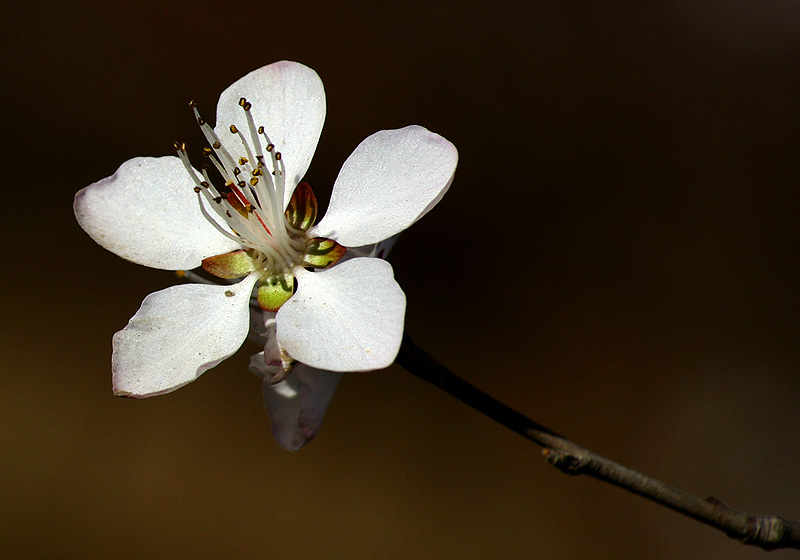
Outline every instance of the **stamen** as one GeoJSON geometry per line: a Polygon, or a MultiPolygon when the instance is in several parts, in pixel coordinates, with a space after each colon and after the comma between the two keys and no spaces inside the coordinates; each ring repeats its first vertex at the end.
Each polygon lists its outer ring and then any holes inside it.
{"type": "Polygon", "coordinates": [[[208,164],[204,162],[199,174],[190,164],[184,143],[174,144],[178,155],[194,183],[202,214],[223,235],[260,255],[260,265],[266,273],[273,274],[292,267],[302,261],[306,248],[305,232],[297,229],[287,223],[284,213],[285,179],[285,165],[279,152],[262,126],[256,126],[251,110],[252,106],[244,97],[238,102],[244,111],[249,133],[249,140],[233,123],[229,128],[231,134],[237,135],[241,144],[241,151],[235,158],[221,142],[213,128],[202,118],[194,102],[189,103],[197,122],[211,147],[203,147],[203,154],[219,172],[226,184],[227,191],[215,188],[208,174],[208,164]],[[265,161],[264,146],[270,157],[271,169],[265,161]],[[213,218],[209,206],[219,218],[213,218]]]}
{"type": "MultiPolygon", "coordinates": [[[[255,151],[257,157],[259,162],[263,162],[263,154],[261,150],[261,144],[258,138],[254,121],[250,110],[251,106],[249,102],[247,102],[245,98],[240,98],[240,104],[244,109],[250,135],[255,151]]],[[[264,130],[262,126],[260,130],[264,130]]]]}
{"type": "MultiPolygon", "coordinates": [[[[264,158],[254,120],[251,111],[250,113],[251,105],[245,98],[240,98],[239,105],[244,109],[250,135],[258,164],[253,168],[252,173],[253,177],[263,176],[264,158]]],[[[255,197],[259,202],[262,207],[266,206],[269,208],[270,220],[273,223],[279,223],[280,219],[279,211],[282,206],[282,200],[274,195],[274,185],[271,180],[268,184],[260,188],[253,188],[252,190],[255,197]]],[[[252,187],[257,187],[258,182],[257,178],[255,182],[251,181],[252,187]]],[[[258,128],[259,133],[263,131],[263,126],[258,128]]]]}
{"type": "Polygon", "coordinates": [[[242,161],[248,162],[248,160],[252,161],[254,159],[250,147],[242,134],[235,125],[230,125],[230,132],[238,135],[241,142],[247,154],[247,158],[239,158],[240,165],[243,165],[242,161]]]}
{"type": "Polygon", "coordinates": [[[200,194],[198,192],[198,202],[201,212],[206,219],[208,221],[223,235],[228,238],[240,244],[243,240],[239,237],[232,234],[227,231],[214,219],[208,213],[202,201],[200,194]]]}
{"type": "Polygon", "coordinates": [[[179,158],[183,164],[186,170],[197,186],[198,187],[202,186],[201,182],[197,176],[194,169],[189,161],[188,156],[186,152],[187,147],[185,142],[174,142],[174,146],[177,151],[179,158]]]}
{"type": "Polygon", "coordinates": [[[217,158],[212,156],[208,158],[213,164],[226,182],[233,182],[233,178],[229,172],[217,158]]]}
{"type": "Polygon", "coordinates": [[[258,129],[258,134],[263,135],[265,138],[267,142],[267,151],[271,151],[274,147],[274,145],[265,131],[265,130],[264,126],[260,126],[258,129]]]}
{"type": "MultiPolygon", "coordinates": [[[[270,224],[278,224],[282,221],[283,194],[276,192],[275,185],[271,180],[267,185],[259,187],[257,180],[256,183],[251,183],[254,188],[252,189],[254,196],[258,201],[260,206],[268,212],[270,224]]],[[[250,133],[252,143],[255,150],[258,165],[252,172],[253,176],[262,175],[263,161],[263,155],[254,120],[251,111],[252,106],[243,96],[239,101],[239,105],[243,108],[250,133]]],[[[263,133],[264,129],[262,125],[258,130],[259,133],[263,133]]],[[[274,230],[280,231],[282,229],[278,225],[274,230]]],[[[242,143],[246,144],[243,138],[242,143]]]]}
{"type": "Polygon", "coordinates": [[[215,151],[217,155],[222,154],[223,157],[219,160],[226,160],[224,163],[226,167],[234,168],[234,160],[221,143],[213,128],[202,118],[195,104],[192,102],[190,104],[201,130],[209,143],[215,151]]]}

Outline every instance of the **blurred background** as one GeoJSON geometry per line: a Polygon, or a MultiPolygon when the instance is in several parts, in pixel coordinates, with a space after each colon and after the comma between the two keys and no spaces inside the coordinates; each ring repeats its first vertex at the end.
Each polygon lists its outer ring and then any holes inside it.
{"type": "MultiPolygon", "coordinates": [[[[113,398],[110,383],[111,336],[134,314],[145,295],[175,282],[170,274],[133,265],[99,248],[78,227],[70,210],[74,193],[134,156],[169,154],[174,139],[202,145],[186,102],[194,98],[211,118],[218,94],[237,78],[266,63],[291,58],[315,68],[327,86],[328,118],[307,179],[324,202],[341,164],[362,139],[380,129],[419,123],[455,142],[461,154],[455,182],[442,203],[401,238],[391,259],[409,299],[407,328],[418,343],[462,376],[506,403],[597,452],[699,495],[712,495],[741,510],[800,519],[800,190],[800,2],[785,0],[713,2],[686,0],[638,5],[579,2],[230,2],[18,2],[3,8],[4,193],[11,210],[4,219],[0,404],[0,556],[11,558],[166,558],[575,559],[761,559],[766,553],[737,544],[723,534],[587,477],[569,478],[544,463],[538,448],[395,366],[381,372],[345,375],[317,440],[296,454],[283,451],[272,441],[257,379],[246,371],[251,346],[176,393],[141,401],[113,398]]],[[[770,558],[796,557],[796,552],[777,551],[770,558]]]]}

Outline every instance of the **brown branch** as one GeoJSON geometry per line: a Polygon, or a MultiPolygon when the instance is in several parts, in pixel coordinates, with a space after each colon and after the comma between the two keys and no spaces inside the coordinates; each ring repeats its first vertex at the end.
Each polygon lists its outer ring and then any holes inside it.
{"type": "Polygon", "coordinates": [[[505,405],[467,382],[445,367],[418,346],[406,334],[396,361],[409,372],[429,382],[522,436],[542,446],[546,461],[568,475],[584,474],[617,486],[713,527],[742,542],[768,550],[783,548],[800,549],[800,523],[775,516],[754,515],[732,509],[713,497],[703,498],[671,486],[598,455],[578,445],[505,405]]]}

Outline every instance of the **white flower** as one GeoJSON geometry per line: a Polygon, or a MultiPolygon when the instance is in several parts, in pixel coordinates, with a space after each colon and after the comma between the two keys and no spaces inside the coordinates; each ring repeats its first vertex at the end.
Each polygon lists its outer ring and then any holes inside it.
{"type": "Polygon", "coordinates": [[[123,164],[115,174],[79,191],[73,208],[81,226],[99,245],[137,264],[168,270],[186,270],[202,265],[211,273],[226,278],[244,277],[239,283],[226,285],[183,284],[150,294],[125,328],[114,336],[112,366],[115,394],[137,398],[166,393],[186,384],[234,353],[248,334],[251,296],[256,286],[259,304],[275,314],[275,339],[285,358],[331,372],[374,370],[388,366],[396,356],[403,330],[405,298],[387,261],[370,257],[353,258],[332,267],[345,248],[375,244],[404,230],[432,208],[449,188],[457,162],[456,148],[444,138],[418,126],[379,132],[365,139],[347,159],[335,183],[327,215],[311,228],[317,209],[310,187],[299,184],[313,156],[326,114],[323,85],[314,71],[295,62],[278,62],[252,72],[223,91],[218,104],[216,126],[213,130],[196,112],[199,123],[211,145],[207,155],[226,185],[217,188],[205,170],[192,169],[183,144],[178,146],[179,157],[135,158],[123,164]]]}

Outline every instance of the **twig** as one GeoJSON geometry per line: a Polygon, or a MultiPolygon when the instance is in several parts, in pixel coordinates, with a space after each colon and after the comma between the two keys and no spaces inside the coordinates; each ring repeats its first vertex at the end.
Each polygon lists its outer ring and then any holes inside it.
{"type": "Polygon", "coordinates": [[[671,486],[598,455],[578,445],[505,405],[467,382],[442,365],[405,335],[396,363],[411,373],[429,382],[522,436],[542,446],[546,461],[568,475],[584,474],[615,485],[722,531],[730,537],[765,550],[784,548],[800,549],[800,523],[775,516],[754,515],[732,509],[713,497],[703,498],[671,486]]]}

